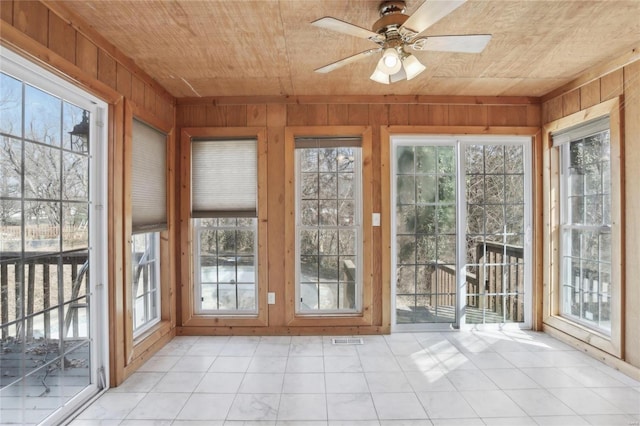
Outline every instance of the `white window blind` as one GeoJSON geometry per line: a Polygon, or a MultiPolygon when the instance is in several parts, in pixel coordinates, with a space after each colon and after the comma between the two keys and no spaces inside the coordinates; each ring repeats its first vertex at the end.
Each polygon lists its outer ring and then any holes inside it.
{"type": "Polygon", "coordinates": [[[166,172],[166,135],[159,131],[139,121],[134,118],[132,130],[132,172],[131,176],[132,220],[132,227],[133,233],[160,231],[167,229],[166,172]]]}
{"type": "Polygon", "coordinates": [[[609,116],[605,116],[594,120],[590,122],[584,123],[578,125],[552,134],[553,146],[556,147],[569,142],[581,139],[600,133],[609,129],[610,121],[609,116]]]}
{"type": "Polygon", "coordinates": [[[196,218],[213,217],[257,217],[257,140],[253,139],[229,140],[192,140],[192,217],[196,218]]]}

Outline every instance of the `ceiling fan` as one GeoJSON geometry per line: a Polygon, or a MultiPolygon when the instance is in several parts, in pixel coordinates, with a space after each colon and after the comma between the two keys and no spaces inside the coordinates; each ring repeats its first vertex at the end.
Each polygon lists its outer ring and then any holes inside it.
{"type": "Polygon", "coordinates": [[[492,35],[456,35],[419,37],[419,34],[462,5],[467,0],[425,0],[411,16],[405,15],[405,1],[384,1],[379,5],[380,18],[373,24],[372,31],[346,22],[333,17],[324,17],[312,22],[314,26],[370,40],[378,45],[378,47],[364,51],[319,68],[314,72],[327,73],[369,56],[382,52],[382,56],[370,78],[378,83],[389,84],[406,79],[411,80],[427,68],[408,50],[479,53],[486,47],[492,35]]]}

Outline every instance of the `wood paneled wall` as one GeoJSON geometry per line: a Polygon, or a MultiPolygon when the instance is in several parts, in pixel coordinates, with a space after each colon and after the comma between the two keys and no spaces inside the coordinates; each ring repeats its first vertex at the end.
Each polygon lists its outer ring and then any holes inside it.
{"type": "MultiPolygon", "coordinates": [[[[132,101],[144,115],[153,121],[175,124],[175,99],[130,60],[88,26],[75,18],[71,12],[55,2],[15,0],[1,0],[0,5],[0,40],[2,45],[27,57],[64,78],[105,100],[109,105],[109,143],[108,190],[109,216],[108,222],[109,240],[108,247],[109,300],[110,377],[111,385],[118,385],[140,365],[175,335],[175,318],[168,322],[172,325],[150,333],[148,337],[135,342],[135,351],[124,351],[133,342],[125,343],[132,334],[126,332],[126,314],[132,310],[123,303],[127,282],[125,254],[130,246],[124,224],[131,219],[126,213],[125,189],[128,184],[123,164],[129,149],[124,133],[125,125],[125,102],[132,101]]],[[[167,272],[171,287],[175,285],[174,269],[172,263],[167,272]]],[[[175,170],[175,164],[171,164],[169,170],[175,170]]],[[[171,309],[169,313],[175,317],[175,310],[171,309]]]]}
{"type": "MultiPolygon", "coordinates": [[[[622,293],[624,308],[622,329],[623,333],[623,360],[635,368],[640,368],[640,263],[638,255],[640,251],[640,194],[637,183],[640,179],[640,59],[622,66],[613,66],[611,71],[603,67],[601,72],[596,74],[592,71],[576,81],[556,90],[543,98],[542,111],[543,125],[621,95],[623,113],[623,141],[622,156],[624,189],[622,202],[623,220],[623,247],[622,254],[623,272],[622,293]]],[[[585,350],[591,351],[588,342],[574,342],[585,350]]],[[[598,352],[593,354],[604,359],[598,352]]]]}
{"type": "Polygon", "coordinates": [[[372,322],[370,326],[331,327],[319,320],[316,327],[288,326],[284,305],[285,283],[285,197],[285,128],[290,127],[313,126],[369,126],[372,130],[372,176],[370,182],[363,182],[367,191],[371,191],[372,207],[374,212],[382,211],[383,196],[381,186],[381,130],[387,126],[437,126],[445,132],[448,128],[454,133],[463,127],[474,127],[486,133],[499,132],[498,128],[539,128],[541,123],[541,110],[537,99],[526,98],[454,97],[366,97],[316,97],[218,98],[179,99],[177,106],[177,127],[229,127],[257,126],[267,128],[268,164],[268,291],[276,293],[276,305],[269,305],[267,328],[238,327],[230,328],[209,326],[198,330],[178,327],[178,333],[235,334],[298,334],[325,333],[361,334],[389,332],[389,326],[383,322],[383,308],[391,302],[383,291],[382,258],[382,227],[373,227],[372,238],[372,289],[373,293],[372,322]]]}

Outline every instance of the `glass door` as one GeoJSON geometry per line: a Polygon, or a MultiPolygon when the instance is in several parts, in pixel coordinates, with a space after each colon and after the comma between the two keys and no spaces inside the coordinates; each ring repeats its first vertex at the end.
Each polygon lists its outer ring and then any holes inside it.
{"type": "Polygon", "coordinates": [[[0,122],[0,299],[0,364],[2,368],[0,379],[0,417],[3,423],[34,424],[38,423],[57,424],[105,385],[104,366],[106,341],[104,288],[98,284],[105,283],[105,223],[102,213],[105,192],[102,186],[101,171],[106,152],[99,142],[105,136],[95,123],[104,120],[104,104],[78,93],[76,89],[8,52],[2,51],[2,68],[0,75],[0,103],[3,107],[0,122]]]}
{"type": "Polygon", "coordinates": [[[426,136],[396,136],[392,138],[392,197],[394,216],[392,220],[392,245],[393,329],[398,331],[443,328],[456,328],[467,325],[515,323],[525,327],[529,325],[529,299],[530,271],[528,233],[530,229],[529,201],[531,197],[529,178],[530,138],[469,136],[460,137],[426,136]]]}

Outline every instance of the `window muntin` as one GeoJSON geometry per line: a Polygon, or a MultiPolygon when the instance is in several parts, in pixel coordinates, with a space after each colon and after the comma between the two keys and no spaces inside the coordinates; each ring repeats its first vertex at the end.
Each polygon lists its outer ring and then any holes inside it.
{"type": "Polygon", "coordinates": [[[610,133],[606,122],[590,134],[570,137],[569,141],[560,145],[561,169],[561,195],[560,199],[561,219],[561,267],[560,277],[562,289],[560,296],[561,315],[607,334],[611,334],[611,248],[611,186],[610,133]]]}
{"type": "Polygon", "coordinates": [[[296,295],[296,312],[301,314],[336,313],[353,313],[361,310],[361,284],[362,280],[361,263],[362,218],[361,207],[361,148],[348,143],[341,146],[340,141],[331,139],[325,140],[319,139],[314,141],[296,140],[296,295]]]}
{"type": "Polygon", "coordinates": [[[160,307],[160,264],[159,250],[160,232],[151,232],[133,235],[131,247],[132,271],[133,322],[134,326],[134,337],[142,333],[160,321],[161,316],[160,307]]]}
{"type": "Polygon", "coordinates": [[[257,218],[209,218],[209,219],[194,219],[194,230],[198,244],[195,257],[196,281],[196,297],[199,302],[197,313],[234,314],[257,314],[257,296],[258,292],[257,279],[257,218]]]}

